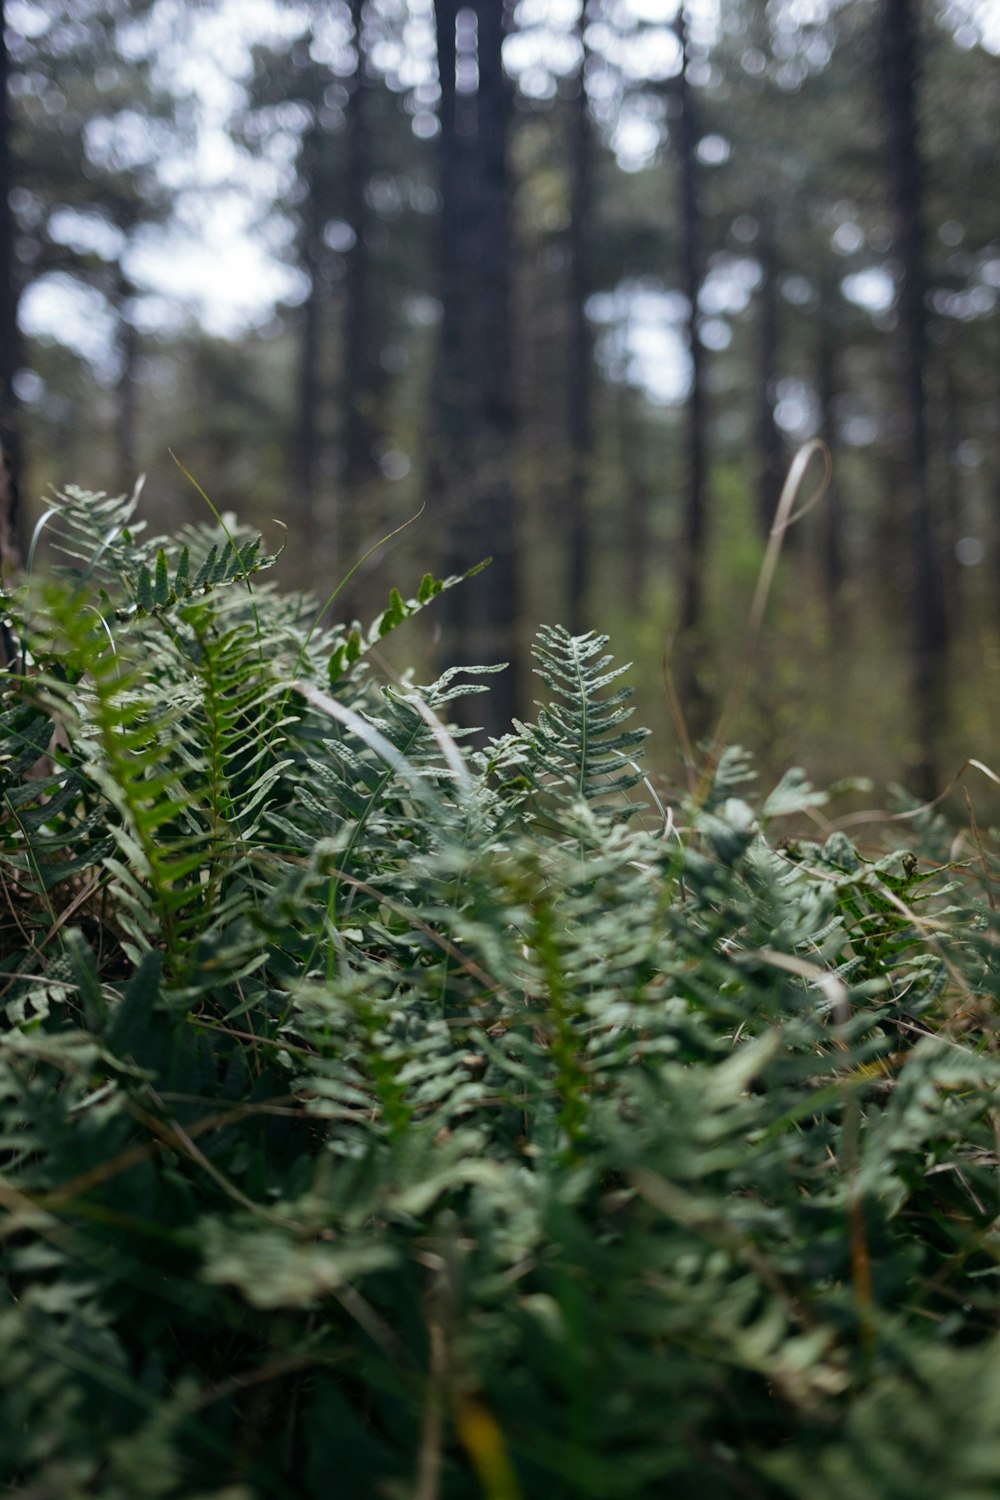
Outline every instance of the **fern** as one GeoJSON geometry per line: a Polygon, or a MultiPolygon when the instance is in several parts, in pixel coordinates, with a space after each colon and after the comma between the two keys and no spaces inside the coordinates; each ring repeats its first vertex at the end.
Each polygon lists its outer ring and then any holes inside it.
{"type": "Polygon", "coordinates": [[[590,634],[573,638],[563,627],[543,627],[538,634],[536,671],[554,695],[553,701],[541,709],[535,727],[520,726],[535,776],[548,775],[547,789],[555,796],[586,801],[619,797],[642,779],[633,765],[630,753],[646,738],[647,730],[623,728],[632,711],[625,707],[633,691],[625,686],[608,695],[603,691],[623,675],[628,667],[611,667],[612,657],[604,651],[608,637],[590,634]]]}
{"type": "Polygon", "coordinates": [[[948,866],[949,830],[931,817],[918,820],[911,852],[872,858],[837,834],[823,842],[775,835],[789,817],[822,817],[823,797],[796,771],[759,799],[746,753],[726,752],[698,800],[671,809],[671,824],[629,816],[642,796],[627,691],[601,637],[541,631],[535,661],[551,697],[533,722],[479,749],[447,721],[470,673],[380,687],[364,647],[433,601],[434,583],[400,595],[366,633],[314,628],[316,603],[260,581],[261,547],[236,526],[147,539],[134,504],[68,490],[44,526],[69,553],[69,576],[5,601],[26,670],[6,674],[0,699],[0,997],[7,1024],[0,1041],[0,1350],[9,1378],[0,1394],[0,1475],[13,1494],[227,1500],[326,1495],[332,1471],[343,1493],[651,1498],[668,1490],[722,1500],[851,1492],[974,1495],[996,1486],[988,1397],[995,1359],[996,918],[977,876],[948,866]],[[923,1411],[929,1402],[964,1440],[953,1452],[923,1411]]]}

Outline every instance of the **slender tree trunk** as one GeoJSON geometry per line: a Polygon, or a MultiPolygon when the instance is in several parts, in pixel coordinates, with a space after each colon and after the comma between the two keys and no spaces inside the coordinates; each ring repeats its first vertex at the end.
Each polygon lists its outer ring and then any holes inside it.
{"type": "Polygon", "coordinates": [[[623,374],[617,386],[619,461],[625,497],[626,533],[626,595],[634,612],[638,614],[641,610],[647,587],[651,541],[650,514],[650,494],[642,466],[642,438],[635,412],[636,395],[623,374]]]}
{"type": "Polygon", "coordinates": [[[118,486],[123,493],[131,491],[138,477],[137,441],[138,413],[136,368],[139,354],[139,337],[134,325],[126,316],[120,328],[118,341],[122,364],[117,384],[116,439],[118,486]]]}
{"type": "MultiPolygon", "coordinates": [[[[0,489],[4,507],[0,515],[0,541],[8,552],[18,549],[22,524],[19,500],[23,456],[19,407],[14,382],[20,359],[20,339],[17,320],[18,292],[15,250],[15,231],[10,203],[14,180],[14,166],[11,146],[12,130],[9,81],[10,61],[6,43],[4,0],[0,0],[0,464],[5,465],[6,474],[0,489]]],[[[5,559],[0,555],[0,570],[5,559]]]]}
{"type": "Polygon", "coordinates": [[[368,408],[370,399],[370,352],[368,212],[366,198],[370,156],[366,107],[365,62],[363,31],[365,0],[350,0],[357,61],[346,108],[347,134],[347,174],[346,217],[355,238],[346,258],[345,294],[346,298],[343,383],[343,483],[345,511],[342,528],[343,539],[352,550],[357,549],[362,529],[358,521],[363,484],[370,476],[371,450],[368,408]]]}
{"type": "Polygon", "coordinates": [[[568,384],[568,428],[570,459],[566,501],[569,626],[575,633],[587,629],[586,611],[592,566],[592,549],[588,505],[593,459],[593,350],[586,309],[591,290],[591,236],[593,205],[593,136],[586,82],[588,54],[585,38],[588,17],[587,0],[583,2],[577,28],[581,56],[576,93],[572,102],[570,160],[570,216],[569,239],[570,321],[568,384]]]}
{"type": "Polygon", "coordinates": [[[116,342],[120,364],[116,386],[115,437],[117,484],[122,493],[131,492],[138,478],[138,410],[136,369],[139,355],[139,334],[130,315],[133,288],[119,263],[117,270],[114,302],[117,324],[116,342]]]}
{"type": "Polygon", "coordinates": [[[964,531],[964,505],[962,476],[958,459],[958,451],[961,439],[961,407],[952,350],[942,350],[941,387],[941,440],[944,475],[941,493],[944,511],[941,528],[940,573],[943,604],[949,638],[958,636],[961,625],[961,566],[958,562],[957,545],[964,531]]]}
{"type": "Polygon", "coordinates": [[[440,203],[438,253],[438,290],[441,312],[434,381],[435,429],[434,460],[430,491],[444,507],[443,519],[447,524],[452,503],[456,464],[463,437],[463,412],[467,404],[462,332],[465,276],[462,252],[463,195],[466,184],[462,144],[459,138],[456,87],[456,19],[459,0],[434,0],[440,95],[438,107],[439,128],[438,167],[440,203]]]}
{"type": "Polygon", "coordinates": [[[828,617],[835,632],[844,624],[841,597],[845,576],[845,565],[842,508],[836,468],[836,427],[834,411],[837,391],[837,347],[833,308],[836,293],[833,285],[824,281],[820,293],[820,304],[817,320],[816,385],[819,408],[819,435],[828,450],[834,469],[829,486],[822,502],[822,577],[828,617]]]}
{"type": "Polygon", "coordinates": [[[783,450],[774,412],[777,379],[778,335],[777,254],[769,211],[761,212],[758,257],[762,272],[762,280],[758,295],[756,398],[757,502],[759,524],[763,537],[767,538],[774,520],[783,481],[783,450]]]}
{"type": "MultiPolygon", "coordinates": [[[[443,544],[443,567],[448,574],[463,571],[468,564],[463,530],[464,482],[468,474],[469,392],[465,369],[463,325],[466,314],[466,277],[463,250],[464,198],[468,189],[464,144],[460,136],[456,79],[456,23],[460,0],[434,0],[434,8],[439,84],[438,188],[440,203],[437,255],[437,288],[441,311],[433,378],[432,441],[426,477],[427,501],[443,544]]],[[[445,666],[452,663],[462,640],[466,610],[463,589],[448,592],[442,600],[445,666]]]]}
{"type": "Polygon", "coordinates": [[[484,587],[467,590],[474,611],[471,635],[485,664],[507,660],[509,669],[497,678],[486,702],[486,728],[491,734],[506,732],[520,707],[520,566],[517,506],[511,465],[516,433],[516,409],[513,384],[511,191],[508,163],[511,94],[502,66],[502,45],[506,32],[506,8],[501,0],[477,0],[479,65],[477,146],[480,230],[478,317],[478,448],[474,492],[476,512],[474,532],[483,555],[491,555],[494,561],[482,580],[484,587]]]}
{"type": "Polygon", "coordinates": [[[516,423],[513,393],[510,192],[507,159],[510,101],[500,59],[507,16],[500,0],[481,0],[473,10],[452,0],[434,0],[440,86],[439,119],[440,220],[439,283],[442,311],[435,376],[435,441],[428,473],[428,494],[442,522],[448,571],[462,571],[489,555],[494,561],[483,577],[444,596],[445,662],[512,663],[472,714],[491,734],[506,731],[519,704],[518,639],[520,589],[517,520],[511,462],[516,423]],[[456,21],[462,16],[463,61],[474,45],[478,71],[478,91],[460,95],[456,87],[456,21]]]}
{"type": "MultiPolygon", "coordinates": [[[[316,536],[316,498],[318,465],[321,341],[322,268],[324,248],[322,238],[323,206],[321,202],[321,147],[318,124],[312,123],[303,144],[303,174],[307,189],[301,229],[301,267],[307,279],[307,294],[300,308],[297,395],[291,467],[298,510],[297,525],[309,547],[316,536]]],[[[327,553],[329,539],[324,536],[322,552],[327,553]]]]}
{"type": "Polygon", "coordinates": [[[690,365],[690,383],[685,420],[685,483],[682,519],[680,600],[677,658],[674,668],[679,697],[694,739],[707,731],[708,707],[701,674],[703,643],[701,637],[706,536],[706,431],[707,411],[704,372],[704,351],[699,332],[699,300],[703,275],[697,155],[698,129],[697,112],[688,77],[689,51],[684,4],[679,8],[676,26],[681,47],[682,67],[677,82],[677,148],[682,257],[681,282],[687,302],[686,339],[690,365]]]}
{"type": "MultiPolygon", "coordinates": [[[[993,561],[993,595],[995,600],[994,625],[1000,631],[1000,446],[994,447],[993,462],[993,482],[987,498],[992,504],[991,526],[987,534],[988,549],[993,561]]],[[[998,435],[997,441],[1000,445],[1000,346],[994,350],[994,376],[991,406],[994,430],[998,435]]],[[[995,333],[1000,334],[1000,328],[995,333]]]]}
{"type": "Polygon", "coordinates": [[[912,575],[911,580],[914,717],[921,758],[915,772],[918,793],[932,793],[938,779],[941,729],[947,712],[946,677],[947,632],[936,552],[929,480],[925,366],[927,354],[925,240],[922,212],[922,167],[917,118],[918,44],[918,13],[916,0],[880,0],[879,54],[894,221],[894,255],[896,263],[899,313],[899,350],[908,427],[906,451],[903,457],[907,496],[906,519],[911,541],[912,575]]]}

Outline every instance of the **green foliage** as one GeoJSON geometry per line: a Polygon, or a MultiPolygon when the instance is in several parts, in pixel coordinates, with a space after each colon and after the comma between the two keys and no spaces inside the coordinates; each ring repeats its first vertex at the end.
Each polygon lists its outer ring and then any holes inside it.
{"type": "MultiPolygon", "coordinates": [[[[542,630],[535,659],[550,696],[533,723],[478,748],[446,722],[455,698],[485,689],[455,668],[430,685],[379,686],[340,630],[312,633],[313,604],[270,589],[256,538],[198,533],[146,541],[127,504],[70,491],[50,518],[73,562],[68,578],[5,601],[25,666],[5,676],[0,711],[0,1151],[1,1358],[0,1473],[13,1494],[235,1500],[326,1495],[448,1497],[755,1497],[987,1495],[1000,1483],[996,1428],[996,917],[970,873],[948,867],[948,830],[917,816],[906,853],[871,858],[835,829],[813,842],[789,818],[819,823],[825,800],[796,772],[759,800],[746,756],[728,751],[704,800],[664,811],[643,786],[619,674],[599,637],[542,630]]],[[[440,586],[426,580],[409,606],[395,593],[367,640],[429,602],[440,586]]]]}
{"type": "Polygon", "coordinates": [[[423,576],[415,598],[404,600],[396,588],[391,588],[388,606],[376,618],[365,633],[356,627],[352,628],[344,641],[336,646],[329,659],[328,670],[330,684],[335,687],[340,679],[365,653],[405,621],[418,613],[441,593],[480,572],[484,564],[480,563],[460,577],[454,576],[441,580],[428,573],[423,576]]]}

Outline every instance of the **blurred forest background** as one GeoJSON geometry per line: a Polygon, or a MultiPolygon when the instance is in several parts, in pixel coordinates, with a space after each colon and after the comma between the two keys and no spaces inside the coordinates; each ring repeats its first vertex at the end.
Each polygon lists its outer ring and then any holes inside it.
{"type": "Polygon", "coordinates": [[[435,606],[433,632],[400,648],[427,662],[512,660],[488,727],[498,731],[535,696],[521,655],[539,620],[609,631],[619,655],[636,659],[641,717],[658,731],[657,768],[677,757],[663,663],[668,660],[692,738],[706,734],[737,673],[753,590],[784,476],[798,446],[816,435],[834,458],[827,495],[788,535],[751,691],[730,732],[775,767],[802,760],[816,778],[859,772],[933,791],[970,755],[989,761],[1000,714],[1000,4],[992,0],[293,0],[0,0],[0,427],[20,498],[12,520],[24,551],[50,486],[127,491],[146,472],[144,511],[157,532],[207,512],[167,451],[171,448],[215,503],[281,541],[275,517],[289,529],[283,578],[326,596],[373,542],[425,506],[419,519],[360,569],[337,605],[365,621],[384,605],[390,584],[412,595],[423,571],[460,572],[490,554],[493,566],[435,606]]]}

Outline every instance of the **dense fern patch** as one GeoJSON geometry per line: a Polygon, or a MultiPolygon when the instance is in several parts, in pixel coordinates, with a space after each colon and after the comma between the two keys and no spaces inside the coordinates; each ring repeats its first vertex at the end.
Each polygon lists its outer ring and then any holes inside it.
{"type": "Polygon", "coordinates": [[[65,1500],[243,1500],[270,1496],[555,1497],[982,1497],[998,1488],[996,921],[983,869],[950,865],[949,833],[926,812],[912,820],[912,848],[872,860],[823,823],[824,798],[797,772],[760,798],[744,755],[726,753],[705,796],[665,808],[642,777],[619,670],[597,637],[542,630],[536,656],[545,699],[536,720],[479,749],[447,724],[454,698],[489,689],[476,670],[381,687],[367,669],[366,648],[453,582],[429,579],[364,632],[316,629],[310,601],[273,591],[257,538],[201,532],[147,542],[127,503],[70,492],[52,517],[71,561],[63,579],[4,600],[21,657],[4,676],[0,726],[0,1198],[1,1316],[0,1474],[11,1493],[65,1500]]]}

